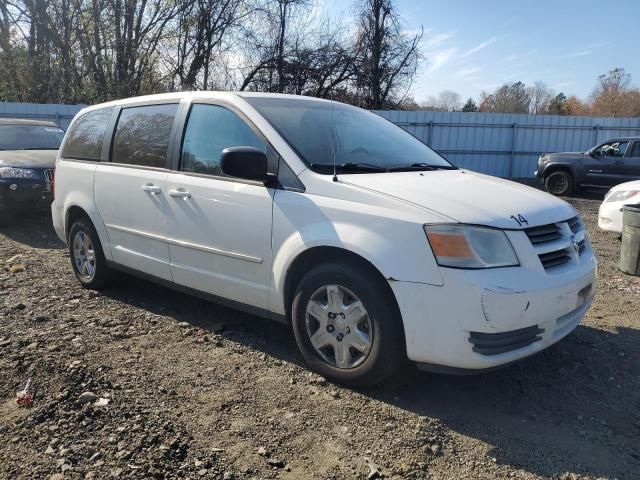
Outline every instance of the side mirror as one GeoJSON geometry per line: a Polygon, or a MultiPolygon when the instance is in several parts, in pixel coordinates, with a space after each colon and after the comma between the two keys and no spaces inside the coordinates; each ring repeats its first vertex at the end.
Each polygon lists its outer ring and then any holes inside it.
{"type": "Polygon", "coordinates": [[[266,154],[260,150],[253,147],[245,146],[230,147],[223,150],[220,164],[222,172],[227,175],[248,180],[263,181],[268,181],[267,166],[268,164],[266,154]]]}

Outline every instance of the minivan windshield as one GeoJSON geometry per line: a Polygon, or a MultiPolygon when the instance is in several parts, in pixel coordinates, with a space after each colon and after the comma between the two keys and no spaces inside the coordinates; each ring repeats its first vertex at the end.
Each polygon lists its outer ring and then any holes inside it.
{"type": "Polygon", "coordinates": [[[245,100],[267,119],[270,123],[311,169],[320,173],[329,174],[333,172],[334,156],[337,171],[353,173],[371,173],[397,171],[448,169],[456,169],[453,165],[409,133],[378,115],[359,108],[339,103],[302,99],[290,99],[246,96],[245,100]]]}
{"type": "Polygon", "coordinates": [[[0,125],[0,150],[58,150],[64,136],[64,131],[58,127],[42,125],[9,124],[11,125],[0,125]]]}

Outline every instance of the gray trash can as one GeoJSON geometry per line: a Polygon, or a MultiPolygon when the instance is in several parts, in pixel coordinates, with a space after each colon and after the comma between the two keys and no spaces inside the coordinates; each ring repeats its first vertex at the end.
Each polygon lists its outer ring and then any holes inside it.
{"type": "Polygon", "coordinates": [[[622,244],[620,265],[620,269],[625,273],[633,275],[640,276],[640,204],[638,205],[628,205],[623,207],[623,221],[622,244]]]}

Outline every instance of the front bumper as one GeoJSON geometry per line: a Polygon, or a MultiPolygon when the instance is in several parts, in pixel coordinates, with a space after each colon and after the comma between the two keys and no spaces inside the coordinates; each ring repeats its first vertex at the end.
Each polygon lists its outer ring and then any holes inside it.
{"type": "Polygon", "coordinates": [[[399,305],[404,324],[408,358],[420,364],[472,371],[489,369],[514,362],[543,350],[563,338],[579,324],[590,306],[595,292],[597,263],[590,249],[582,256],[581,263],[559,274],[534,273],[522,267],[470,271],[442,268],[444,285],[440,286],[403,282],[390,282],[399,305]],[[497,348],[487,355],[487,347],[508,347],[497,348]]]}
{"type": "Polygon", "coordinates": [[[52,202],[52,194],[48,183],[40,180],[28,181],[15,179],[0,179],[0,211],[14,213],[14,212],[47,210],[52,202]]]}
{"type": "Polygon", "coordinates": [[[623,229],[623,208],[626,203],[624,200],[620,202],[605,202],[600,205],[598,215],[598,227],[602,230],[621,234],[623,229]]]}

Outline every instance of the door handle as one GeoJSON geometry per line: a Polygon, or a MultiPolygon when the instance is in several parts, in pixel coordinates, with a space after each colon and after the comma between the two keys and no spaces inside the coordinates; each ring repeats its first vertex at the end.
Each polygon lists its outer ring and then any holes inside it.
{"type": "Polygon", "coordinates": [[[142,188],[145,192],[152,193],[150,194],[156,195],[161,193],[161,188],[152,184],[144,184],[142,188]]]}
{"type": "Polygon", "coordinates": [[[191,194],[188,192],[184,190],[173,190],[173,189],[168,192],[171,197],[180,198],[191,198],[191,194]]]}
{"type": "Polygon", "coordinates": [[[614,161],[613,164],[616,165],[622,165],[625,163],[622,161],[614,161]]]}

